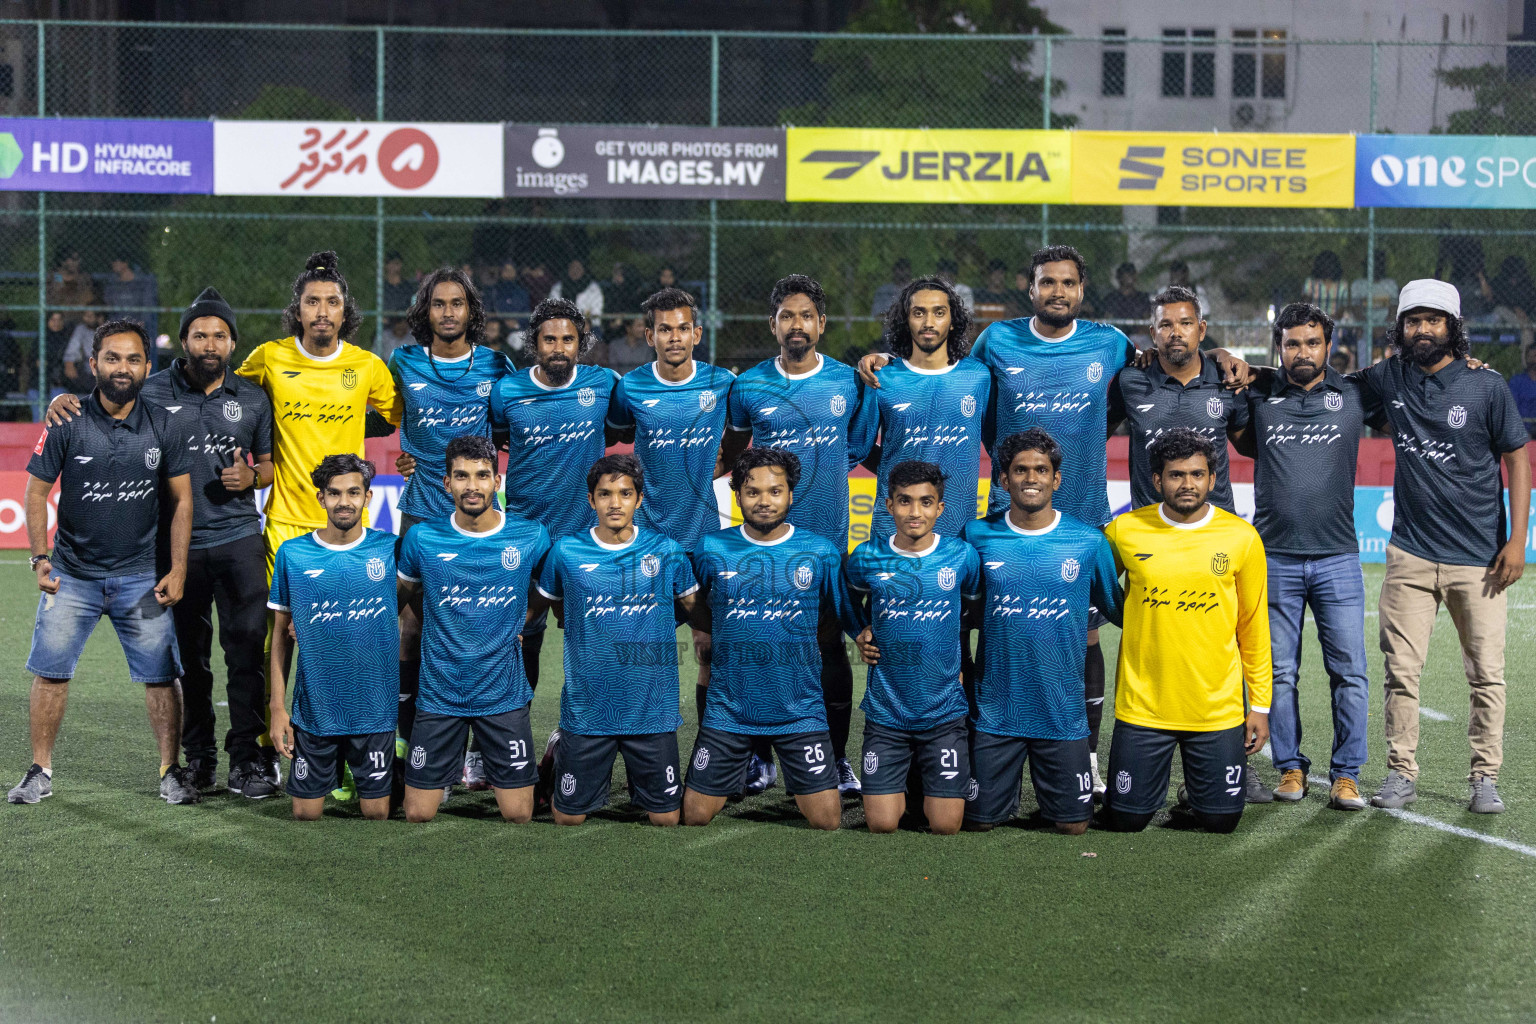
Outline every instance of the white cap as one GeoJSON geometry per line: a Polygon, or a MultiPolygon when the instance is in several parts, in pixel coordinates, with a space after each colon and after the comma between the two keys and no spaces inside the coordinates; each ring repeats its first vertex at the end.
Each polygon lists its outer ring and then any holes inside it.
{"type": "Polygon", "coordinates": [[[1460,317],[1460,300],[1459,293],[1455,286],[1447,282],[1435,279],[1418,279],[1407,282],[1401,289],[1397,305],[1398,314],[1416,308],[1427,308],[1439,310],[1455,317],[1460,317]]]}

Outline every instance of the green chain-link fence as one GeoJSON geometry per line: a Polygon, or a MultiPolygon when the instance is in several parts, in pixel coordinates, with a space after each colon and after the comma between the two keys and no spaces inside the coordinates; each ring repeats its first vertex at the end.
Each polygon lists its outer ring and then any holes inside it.
{"type": "MultiPolygon", "coordinates": [[[[511,277],[536,295],[579,258],[605,289],[605,332],[616,339],[665,269],[700,294],[710,312],[712,351],[721,363],[741,368],[771,351],[765,298],[774,279],[792,271],[818,276],[831,298],[828,349],[846,358],[878,342],[876,293],[902,258],[920,275],[949,259],[986,306],[1027,313],[1018,271],[1043,240],[1076,244],[1090,260],[1090,313],[1137,328],[1137,292],[1151,292],[1183,266],[1208,299],[1212,336],[1231,347],[1264,348],[1271,308],[1309,294],[1348,322],[1339,343],[1354,363],[1371,358],[1400,281],[1437,274],[1460,285],[1480,356],[1511,371],[1536,315],[1536,287],[1523,257],[1536,217],[1527,211],[1183,209],[673,201],[180,197],[2,192],[0,204],[0,415],[34,416],[48,392],[71,386],[64,357],[74,328],[97,306],[157,318],[160,332],[174,335],[175,315],[204,285],[217,285],[239,310],[242,350],[276,335],[291,281],[310,251],[337,248],[368,320],[356,342],[376,346],[404,308],[415,275],[442,263],[468,264],[488,289],[511,277]],[[1137,280],[1117,296],[1116,267],[1134,262],[1137,280]]],[[[550,32],[0,21],[0,114],[10,116],[485,121],[552,123],[1139,129],[1536,134],[1536,50],[1522,45],[1297,42],[1271,32],[1129,38],[550,32]]]]}

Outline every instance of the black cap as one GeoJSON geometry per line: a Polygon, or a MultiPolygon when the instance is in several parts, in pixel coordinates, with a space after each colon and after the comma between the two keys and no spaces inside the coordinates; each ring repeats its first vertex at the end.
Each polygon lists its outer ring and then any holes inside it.
{"type": "Polygon", "coordinates": [[[204,289],[181,316],[179,337],[185,341],[191,322],[196,319],[209,316],[218,317],[226,323],[232,340],[238,340],[235,312],[217,290],[211,286],[204,289]]]}

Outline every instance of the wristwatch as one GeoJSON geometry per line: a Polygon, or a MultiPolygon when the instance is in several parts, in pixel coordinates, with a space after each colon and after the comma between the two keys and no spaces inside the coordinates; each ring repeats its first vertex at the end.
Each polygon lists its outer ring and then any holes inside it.
{"type": "Polygon", "coordinates": [[[30,557],[30,566],[35,570],[39,562],[46,560],[51,562],[50,556],[46,553],[42,554],[34,555],[30,557]]]}

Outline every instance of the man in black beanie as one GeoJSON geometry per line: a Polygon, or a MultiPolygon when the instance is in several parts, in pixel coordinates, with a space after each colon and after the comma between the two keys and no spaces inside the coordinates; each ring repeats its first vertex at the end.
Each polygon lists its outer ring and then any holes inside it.
{"type": "MultiPolygon", "coordinates": [[[[176,633],[184,668],[182,683],[184,702],[182,741],[192,779],[200,791],[214,787],[217,759],[211,664],[212,608],[218,608],[219,639],[226,661],[229,726],[224,745],[230,760],[229,790],[256,800],[277,792],[264,770],[264,754],[257,741],[265,729],[266,696],[263,657],[268,589],[262,535],[254,494],[272,483],[273,416],[270,403],[262,388],[228,370],[237,340],[236,314],[216,289],[207,287],[180,316],[180,338],[184,355],[146,380],[140,398],[169,412],[173,435],[190,439],[194,518],[184,595],[174,609],[176,633]]],[[[57,398],[47,414],[50,424],[71,418],[80,408],[74,395],[57,398]]]]}

